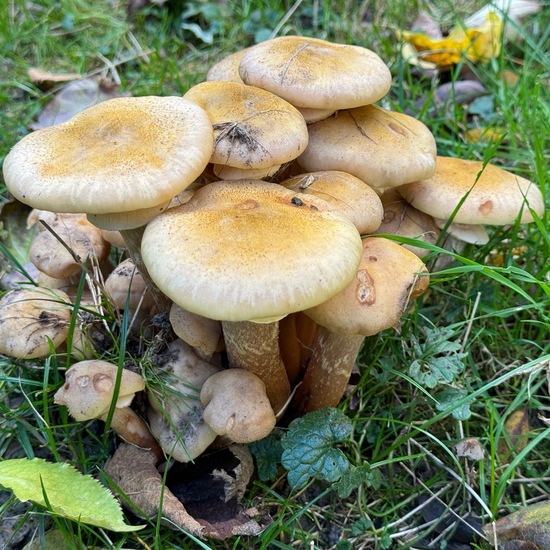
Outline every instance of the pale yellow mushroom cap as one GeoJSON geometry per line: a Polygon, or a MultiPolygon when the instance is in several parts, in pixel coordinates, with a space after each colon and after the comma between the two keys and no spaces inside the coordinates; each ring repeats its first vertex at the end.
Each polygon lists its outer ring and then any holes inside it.
{"type": "Polygon", "coordinates": [[[284,36],[262,42],[248,49],[241,59],[239,73],[244,82],[273,92],[297,107],[303,107],[319,109],[345,109],[373,103],[385,96],[390,89],[391,81],[391,73],[385,64],[377,54],[363,47],[331,43],[321,39],[297,36],[284,36]]]}
{"type": "Polygon", "coordinates": [[[210,161],[216,164],[248,169],[268,168],[293,160],[305,150],[308,140],[308,133],[305,121],[299,111],[288,102],[274,94],[259,88],[234,82],[213,81],[201,83],[191,88],[184,97],[200,105],[208,114],[212,122],[214,131],[214,149],[210,161]]]}
{"type": "Polygon", "coordinates": [[[170,199],[194,181],[207,165],[213,147],[212,128],[208,115],[198,105],[179,97],[117,98],[100,103],[79,113],[65,123],[42,129],[28,135],[15,145],[6,158],[3,167],[6,184],[11,193],[19,200],[34,207],[59,212],[83,212],[91,214],[109,214],[154,208],[170,199]]]}
{"type": "Polygon", "coordinates": [[[162,291],[183,308],[212,319],[235,321],[280,318],[294,311],[299,311],[324,301],[344,287],[353,277],[361,256],[361,239],[355,226],[342,214],[322,200],[311,195],[299,194],[272,183],[244,180],[233,182],[218,182],[207,185],[198,190],[190,201],[180,207],[170,209],[150,222],[143,235],[142,246],[143,259],[152,278],[162,291]]]}
{"type": "Polygon", "coordinates": [[[464,197],[468,195],[453,218],[453,222],[465,224],[502,225],[514,222],[521,212],[520,223],[531,223],[533,219],[530,208],[540,217],[544,212],[544,202],[541,191],[535,183],[490,164],[483,167],[483,162],[438,156],[435,174],[430,178],[408,184],[399,188],[400,194],[416,208],[431,215],[435,218],[449,219],[464,197]]]}
{"type": "MultiPolygon", "coordinates": [[[[114,393],[118,367],[108,362],[99,360],[86,360],[75,364],[67,371],[65,384],[57,391],[54,397],[54,403],[62,405],[66,405],[71,415],[78,421],[100,418],[108,412],[114,393]]],[[[129,406],[136,392],[143,390],[145,386],[144,380],[140,375],[123,368],[116,407],[120,408],[129,406]]]]}
{"type": "Polygon", "coordinates": [[[374,105],[367,105],[362,107],[338,112],[333,116],[308,126],[309,142],[305,152],[298,158],[298,162],[306,171],[339,170],[352,174],[374,188],[391,187],[430,177],[435,172],[436,145],[433,135],[423,123],[408,115],[383,109],[374,105]]]}

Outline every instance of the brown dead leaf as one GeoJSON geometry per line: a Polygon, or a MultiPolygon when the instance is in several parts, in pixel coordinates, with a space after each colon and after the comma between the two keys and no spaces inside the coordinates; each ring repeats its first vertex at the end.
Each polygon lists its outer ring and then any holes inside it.
{"type": "Polygon", "coordinates": [[[499,548],[511,548],[515,549],[526,547],[524,543],[532,543],[534,548],[538,548],[544,550],[550,550],[550,500],[525,507],[483,527],[483,530],[491,543],[496,542],[499,548]]]}
{"type": "Polygon", "coordinates": [[[267,515],[261,516],[256,509],[246,509],[240,501],[254,471],[253,460],[246,446],[232,445],[227,449],[223,449],[201,455],[192,463],[174,463],[167,474],[165,487],[155,464],[154,453],[123,443],[105,465],[104,471],[118,486],[125,495],[122,502],[129,498],[139,515],[155,519],[162,497],[162,517],[196,536],[202,537],[207,536],[221,540],[238,535],[247,536],[260,534],[271,520],[267,515]]]}
{"type": "Polygon", "coordinates": [[[117,97],[126,96],[130,94],[118,92],[118,87],[112,80],[104,77],[90,77],[71,82],[54,96],[53,100],[48,103],[40,115],[36,123],[32,123],[30,126],[32,130],[36,130],[45,127],[51,126],[65,122],[79,112],[100,102],[117,97]]]}
{"type": "Polygon", "coordinates": [[[145,517],[154,519],[157,515],[159,505],[162,498],[162,516],[195,536],[202,537],[205,529],[187,512],[182,504],[167,487],[163,487],[163,481],[155,466],[157,459],[154,453],[123,442],[118,448],[114,454],[105,464],[104,471],[117,485],[125,495],[124,502],[127,497],[137,509],[131,508],[134,512],[145,517]]]}
{"type": "Polygon", "coordinates": [[[27,73],[29,78],[33,84],[43,91],[46,91],[52,88],[56,85],[62,83],[80,79],[82,75],[75,73],[53,73],[37,68],[30,68],[27,73]]]}
{"type": "Polygon", "coordinates": [[[498,447],[498,454],[503,461],[509,456],[511,451],[515,452],[519,452],[527,445],[530,428],[529,418],[527,409],[519,409],[510,414],[504,426],[507,437],[500,440],[498,447]]]}

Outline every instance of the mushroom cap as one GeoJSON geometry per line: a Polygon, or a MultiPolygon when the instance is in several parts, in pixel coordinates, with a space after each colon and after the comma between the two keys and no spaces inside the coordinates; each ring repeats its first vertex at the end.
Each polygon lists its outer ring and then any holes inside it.
{"type": "Polygon", "coordinates": [[[361,180],[345,172],[337,171],[321,171],[303,174],[288,179],[280,183],[285,187],[297,192],[312,194],[324,200],[338,209],[352,221],[361,234],[371,233],[377,229],[382,221],[383,211],[382,203],[376,192],[361,180]]]}
{"type": "Polygon", "coordinates": [[[271,177],[281,170],[281,163],[270,167],[253,169],[251,168],[246,169],[242,168],[238,168],[227,165],[213,164],[212,169],[213,173],[221,180],[229,181],[247,179],[253,179],[257,180],[271,177]]]}
{"type": "Polygon", "coordinates": [[[383,109],[374,105],[367,105],[362,107],[338,112],[333,116],[308,126],[309,142],[305,151],[298,159],[298,163],[307,171],[332,170],[341,170],[352,174],[374,188],[391,187],[430,177],[435,172],[436,145],[433,135],[423,123],[408,115],[383,109]]]}
{"type": "Polygon", "coordinates": [[[167,353],[168,361],[163,364],[162,372],[158,375],[163,379],[161,384],[152,386],[149,396],[148,418],[151,432],[168,455],[181,462],[187,462],[199,456],[216,438],[216,433],[203,421],[203,412],[204,408],[199,399],[200,390],[207,379],[216,373],[219,369],[199,358],[188,344],[178,339],[169,344],[167,353]]]}
{"type": "Polygon", "coordinates": [[[20,288],[7,292],[0,300],[0,352],[11,357],[29,359],[51,355],[50,343],[55,349],[67,339],[71,314],[70,300],[67,294],[60,290],[51,290],[47,288],[34,287],[32,288],[20,288]]]}
{"type": "Polygon", "coordinates": [[[388,93],[391,83],[391,73],[385,64],[377,54],[363,47],[331,43],[321,39],[298,36],[284,36],[262,42],[248,49],[241,59],[239,73],[244,82],[273,92],[297,107],[303,107],[321,109],[346,109],[376,102],[388,93]]]}
{"type": "MultiPolygon", "coordinates": [[[[384,211],[382,222],[378,228],[372,233],[379,234],[386,234],[418,239],[431,244],[435,244],[440,232],[432,217],[425,213],[420,211],[404,200],[395,188],[391,188],[384,191],[380,197],[383,205],[384,211]]],[[[430,253],[430,249],[409,245],[402,245],[406,248],[421,258],[430,253]]]]}
{"type": "Polygon", "coordinates": [[[211,81],[201,83],[191,88],[184,97],[197,103],[208,113],[214,127],[214,149],[210,160],[212,163],[240,168],[267,168],[290,161],[299,156],[307,146],[308,132],[305,120],[298,110],[285,100],[270,92],[256,87],[234,82],[211,81]]]}
{"type": "Polygon", "coordinates": [[[415,299],[427,289],[429,278],[417,274],[427,274],[427,270],[420,258],[393,241],[378,237],[363,238],[363,257],[354,279],[344,290],[320,305],[305,311],[316,323],[343,337],[349,337],[358,335],[370,336],[388,328],[397,326],[408,302],[415,299]]]}
{"type": "Polygon", "coordinates": [[[435,218],[449,219],[463,198],[468,195],[453,218],[453,222],[467,224],[502,225],[514,222],[521,212],[520,223],[528,223],[534,220],[529,207],[540,217],[544,212],[544,201],[540,190],[535,183],[490,164],[484,166],[482,162],[448,157],[437,156],[435,173],[431,177],[399,187],[400,194],[410,203],[418,209],[431,215],[435,218]]]}
{"type": "MultiPolygon", "coordinates": [[[[101,360],[87,360],[76,363],[67,371],[65,384],[57,391],[54,397],[54,403],[62,405],[66,405],[71,415],[78,421],[100,418],[108,412],[113,396],[118,369],[117,365],[101,360]]],[[[144,379],[138,374],[123,368],[116,407],[120,408],[129,406],[136,392],[141,391],[145,388],[144,379]]]]}
{"type": "Polygon", "coordinates": [[[276,184],[259,181],[242,180],[231,182],[214,182],[199,189],[190,201],[179,207],[170,209],[150,222],[145,230],[142,241],[143,260],[153,280],[166,295],[183,308],[212,319],[239,321],[279,318],[322,302],[343,288],[352,279],[361,256],[361,239],[354,225],[343,215],[324,201],[310,195],[295,193],[276,184]]]}
{"type": "Polygon", "coordinates": [[[248,50],[248,48],[243,49],[228,55],[210,67],[206,76],[206,81],[223,81],[243,83],[239,73],[239,66],[242,58],[248,50]]]}
{"type": "Polygon", "coordinates": [[[119,309],[125,309],[127,302],[129,307],[130,311],[135,311],[139,306],[144,310],[151,308],[155,301],[147,289],[147,285],[132,260],[129,258],[117,265],[109,275],[105,281],[105,291],[115,307],[119,309]]]}
{"type": "Polygon", "coordinates": [[[258,376],[247,370],[233,368],[219,372],[208,378],[202,387],[200,395],[201,401],[205,408],[203,414],[204,420],[211,429],[219,435],[225,435],[237,443],[248,443],[262,439],[272,431],[276,422],[276,418],[266,394],[265,384],[258,376]]]}
{"type": "MultiPolygon", "coordinates": [[[[108,256],[110,249],[110,244],[104,239],[100,229],[91,224],[86,218],[86,214],[76,214],[58,213],[52,221],[48,215],[46,221],[55,234],[47,229],[39,231],[35,237],[29,251],[29,258],[40,271],[54,278],[61,279],[67,279],[82,273],[82,262],[86,262],[89,258],[93,258],[99,263],[103,262],[108,256]],[[69,247],[73,254],[60,242],[59,238],[69,247]],[[81,259],[80,263],[76,260],[75,256],[81,259]]],[[[42,212],[34,210],[39,219],[43,219],[42,212]]]]}
{"type": "Polygon", "coordinates": [[[207,114],[197,104],[179,97],[151,97],[117,98],[102,102],[79,113],[65,123],[35,131],[22,139],[6,157],[3,168],[6,184],[11,193],[19,200],[34,207],[59,212],[84,212],[92,214],[105,214],[152,208],[169,200],[193,181],[204,170],[212,151],[212,127],[207,114]]]}

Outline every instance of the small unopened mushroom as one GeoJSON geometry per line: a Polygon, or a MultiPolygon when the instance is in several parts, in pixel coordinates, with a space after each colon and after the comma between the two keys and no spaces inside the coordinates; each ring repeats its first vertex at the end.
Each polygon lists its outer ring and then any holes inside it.
{"type": "Polygon", "coordinates": [[[205,422],[203,418],[204,408],[199,399],[199,393],[205,381],[220,370],[198,357],[190,346],[180,339],[170,343],[166,355],[167,361],[162,364],[162,370],[158,377],[162,382],[150,388],[148,418],[152,432],[167,455],[181,462],[188,462],[199,456],[215,439],[217,435],[205,422]]]}
{"type": "Polygon", "coordinates": [[[13,290],[5,294],[0,301],[0,353],[18,358],[29,359],[45,356],[51,354],[51,348],[57,348],[67,339],[72,306],[68,295],[60,290],[53,291],[45,288],[36,287],[32,288],[21,288],[13,290]]]}
{"type": "Polygon", "coordinates": [[[205,407],[203,414],[203,418],[213,431],[220,435],[225,435],[235,442],[240,443],[248,443],[259,440],[267,436],[273,430],[276,420],[275,415],[266,394],[266,387],[260,378],[251,372],[246,370],[233,368],[218,373],[210,377],[203,385],[200,396],[201,401],[205,407]]]}
{"type": "MultiPolygon", "coordinates": [[[[69,413],[78,421],[96,419],[107,420],[114,392],[118,369],[116,365],[105,361],[97,360],[87,360],[75,364],[66,372],[66,383],[55,393],[54,400],[56,404],[67,406],[69,413]]],[[[116,403],[110,426],[126,441],[143,448],[149,448],[156,452],[159,458],[162,454],[157,442],[152,436],[143,420],[129,407],[134,397],[135,393],[143,390],[145,386],[144,379],[138,374],[123,368],[116,403]]]]}

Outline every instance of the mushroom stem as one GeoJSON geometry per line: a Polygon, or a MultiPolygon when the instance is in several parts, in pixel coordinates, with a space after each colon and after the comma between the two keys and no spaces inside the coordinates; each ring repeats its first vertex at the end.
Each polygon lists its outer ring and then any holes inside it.
{"type": "Polygon", "coordinates": [[[365,337],[361,335],[346,337],[338,335],[326,328],[321,326],[313,346],[312,355],[302,382],[297,392],[295,399],[300,415],[326,407],[336,407],[344,394],[357,356],[365,337]]]}
{"type": "Polygon", "coordinates": [[[222,326],[229,363],[232,368],[241,368],[253,372],[266,384],[266,392],[273,409],[277,413],[283,408],[290,394],[290,385],[287,373],[280,354],[278,342],[279,322],[263,323],[257,323],[246,321],[223,321],[222,326]]]}
{"type": "Polygon", "coordinates": [[[132,261],[141,275],[155,302],[158,312],[163,312],[168,311],[171,305],[171,301],[158,287],[151,278],[147,269],[142,259],[141,250],[141,241],[146,225],[132,229],[125,229],[119,230],[126,244],[128,253],[132,261]]]}
{"type": "MultiPolygon", "coordinates": [[[[110,425],[123,440],[138,447],[151,450],[159,460],[164,456],[163,452],[155,438],[153,437],[144,421],[129,407],[115,408],[110,425]]],[[[100,417],[102,420],[107,421],[108,412],[100,417]]]]}

